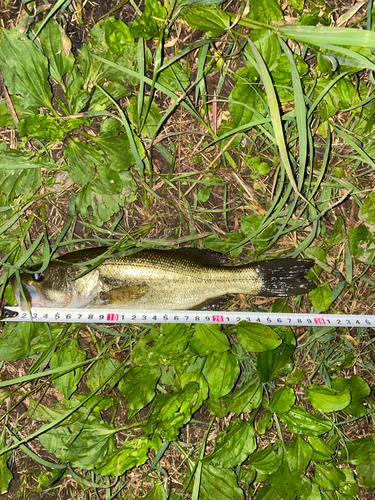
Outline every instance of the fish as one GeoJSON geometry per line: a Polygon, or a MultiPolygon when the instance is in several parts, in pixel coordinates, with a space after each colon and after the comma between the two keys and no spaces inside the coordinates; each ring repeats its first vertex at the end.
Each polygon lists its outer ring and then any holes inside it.
{"type": "Polygon", "coordinates": [[[33,265],[20,275],[23,290],[27,305],[24,300],[17,279],[13,276],[11,283],[16,298],[23,311],[30,307],[93,308],[106,308],[144,310],[185,310],[211,308],[228,300],[227,294],[238,294],[276,297],[303,294],[312,290],[317,286],[305,276],[315,263],[312,259],[283,258],[237,265],[225,265],[230,260],[221,253],[193,248],[183,248],[171,250],[145,249],[126,256],[107,256],[97,267],[85,263],[101,256],[108,247],[97,247],[71,252],[51,261],[43,273],[39,272],[40,264],[33,265]]]}

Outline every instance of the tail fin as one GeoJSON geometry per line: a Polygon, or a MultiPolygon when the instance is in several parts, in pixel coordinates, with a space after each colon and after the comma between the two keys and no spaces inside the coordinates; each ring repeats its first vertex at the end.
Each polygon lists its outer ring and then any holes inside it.
{"type": "Polygon", "coordinates": [[[284,259],[278,259],[260,262],[256,264],[256,268],[263,282],[261,289],[258,295],[263,296],[286,296],[303,294],[315,289],[316,285],[311,281],[305,278],[305,274],[311,269],[315,261],[311,259],[299,260],[292,258],[286,258],[284,259]]]}

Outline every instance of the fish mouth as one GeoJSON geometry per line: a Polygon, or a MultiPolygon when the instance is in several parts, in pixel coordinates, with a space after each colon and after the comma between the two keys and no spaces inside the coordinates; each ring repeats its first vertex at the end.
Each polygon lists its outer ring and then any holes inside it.
{"type": "Polygon", "coordinates": [[[26,299],[26,304],[20,289],[16,276],[13,276],[10,281],[14,294],[18,304],[22,310],[26,310],[31,307],[44,307],[44,299],[34,286],[30,284],[27,284],[21,279],[22,286],[24,295],[26,299]]]}

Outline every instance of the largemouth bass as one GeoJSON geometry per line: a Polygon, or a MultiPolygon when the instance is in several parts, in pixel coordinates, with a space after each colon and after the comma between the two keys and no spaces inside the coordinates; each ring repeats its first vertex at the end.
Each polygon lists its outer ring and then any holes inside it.
{"type": "MultiPolygon", "coordinates": [[[[30,266],[27,273],[20,274],[25,296],[30,307],[97,308],[106,307],[128,309],[148,309],[152,310],[171,309],[195,309],[207,306],[226,295],[239,293],[247,295],[276,296],[286,296],[306,293],[314,289],[316,284],[305,278],[305,273],[315,264],[313,260],[299,260],[288,258],[265,261],[236,266],[223,266],[226,257],[216,252],[194,249],[162,250],[144,250],[128,256],[108,258],[83,276],[82,273],[89,268],[85,263],[103,254],[108,248],[100,247],[69,253],[50,263],[43,274],[37,272],[41,265],[30,266]]],[[[17,281],[14,277],[11,282],[17,300],[23,309],[27,309],[21,294],[17,281]]]]}

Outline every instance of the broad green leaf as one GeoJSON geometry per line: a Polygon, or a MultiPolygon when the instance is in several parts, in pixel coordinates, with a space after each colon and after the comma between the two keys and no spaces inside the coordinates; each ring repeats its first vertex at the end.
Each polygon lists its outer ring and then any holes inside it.
{"type": "Polygon", "coordinates": [[[242,412],[250,413],[254,409],[259,407],[261,403],[262,399],[262,387],[260,384],[258,379],[250,379],[239,387],[222,398],[224,403],[230,412],[237,413],[244,413],[242,412]]]}
{"type": "Polygon", "coordinates": [[[50,116],[46,114],[38,114],[30,116],[21,119],[17,127],[20,137],[24,137],[27,136],[31,138],[55,142],[59,142],[63,140],[65,131],[63,126],[55,120],[52,120],[50,116]]]}
{"type": "Polygon", "coordinates": [[[240,371],[239,365],[237,360],[232,353],[227,351],[225,352],[213,352],[208,355],[206,361],[203,371],[203,373],[208,383],[211,392],[214,396],[219,397],[224,396],[230,392],[233,388],[235,383],[238,378],[240,371]]]}
{"type": "MultiPolygon", "coordinates": [[[[102,110],[108,109],[113,104],[110,98],[107,94],[109,94],[115,101],[119,101],[122,97],[131,95],[131,90],[120,83],[115,82],[111,82],[105,87],[106,95],[100,89],[96,87],[90,100],[89,105],[89,111],[102,110]]],[[[107,121],[112,121],[117,123],[119,127],[117,131],[120,132],[121,128],[119,121],[113,118],[108,118],[101,126],[101,132],[99,136],[91,138],[94,140],[100,138],[103,130],[107,121]]],[[[86,91],[82,91],[83,94],[86,91]]]]}
{"type": "Polygon", "coordinates": [[[216,439],[217,445],[212,453],[204,458],[203,463],[211,463],[215,466],[227,469],[241,464],[256,448],[255,430],[253,424],[238,419],[229,425],[223,433],[219,434],[216,439]]]}
{"type": "Polygon", "coordinates": [[[4,151],[0,151],[0,189],[7,197],[10,202],[19,196],[23,202],[27,201],[40,187],[42,183],[41,167],[42,163],[33,162],[30,155],[17,150],[12,150],[8,149],[4,151]]]}
{"type": "Polygon", "coordinates": [[[248,19],[268,24],[271,24],[272,21],[280,21],[283,15],[280,6],[279,2],[276,0],[257,0],[259,1],[250,4],[250,10],[246,17],[248,19]]]}
{"type": "Polygon", "coordinates": [[[220,418],[223,418],[228,414],[229,410],[227,407],[226,402],[223,398],[218,398],[214,396],[210,396],[210,397],[205,403],[209,409],[211,414],[216,416],[220,418]]]}
{"type": "Polygon", "coordinates": [[[364,462],[371,457],[375,456],[375,443],[374,436],[368,436],[370,437],[361,438],[352,440],[345,444],[347,445],[341,449],[341,462],[348,462],[353,465],[358,465],[364,462]]]}
{"type": "Polygon", "coordinates": [[[303,476],[299,475],[297,471],[293,471],[289,469],[287,461],[284,459],[279,469],[275,473],[270,476],[270,483],[283,500],[294,500],[297,498],[305,499],[310,495],[311,489],[311,480],[304,475],[303,476]]]}
{"type": "Polygon", "coordinates": [[[357,259],[366,264],[372,264],[374,258],[375,250],[375,237],[374,226],[370,226],[364,223],[354,228],[350,228],[348,232],[350,253],[357,259]]]}
{"type": "MultiPolygon", "coordinates": [[[[19,118],[24,117],[32,115],[39,113],[36,107],[31,108],[27,108],[23,105],[23,101],[22,97],[16,95],[12,97],[12,103],[19,118]]],[[[0,127],[14,129],[18,127],[14,123],[9,111],[4,100],[0,101],[0,127]]]]}
{"type": "MultiPolygon", "coordinates": [[[[231,470],[227,470],[209,465],[203,464],[199,494],[199,500],[244,500],[244,494],[242,489],[238,485],[236,474],[231,470]]],[[[185,476],[185,482],[187,477],[190,477],[191,473],[191,467],[189,463],[189,476],[185,476]]]]}
{"type": "Polygon", "coordinates": [[[310,436],[318,436],[327,432],[329,432],[332,427],[331,421],[327,419],[308,412],[302,407],[295,406],[288,412],[280,415],[280,420],[285,423],[290,431],[297,434],[304,434],[310,436]]]}
{"type": "Polygon", "coordinates": [[[151,439],[144,435],[137,437],[128,439],[125,443],[112,453],[106,456],[102,464],[95,471],[96,474],[107,476],[115,476],[118,474],[122,475],[126,471],[144,464],[148,459],[148,453],[150,449],[157,450],[161,445],[160,437],[156,436],[151,439]]]}
{"type": "Polygon", "coordinates": [[[326,283],[309,292],[309,297],[314,307],[323,311],[328,310],[331,305],[333,300],[332,297],[332,292],[330,287],[328,283],[326,283]]]}
{"type": "Polygon", "coordinates": [[[112,216],[120,210],[121,196],[114,194],[99,194],[94,191],[91,186],[85,186],[78,194],[76,200],[76,206],[83,216],[92,220],[93,220],[96,225],[101,226],[106,222],[108,222],[112,216]]]}
{"type": "Polygon", "coordinates": [[[365,492],[369,492],[374,491],[375,487],[375,473],[374,460],[369,458],[364,462],[357,466],[356,471],[359,478],[359,485],[363,488],[365,492]]]}
{"type": "Polygon", "coordinates": [[[230,25],[230,17],[221,9],[215,6],[206,6],[202,4],[196,4],[185,7],[182,14],[184,20],[188,23],[190,27],[196,30],[206,31],[209,37],[216,37],[222,35],[230,25]]]}
{"type": "Polygon", "coordinates": [[[163,5],[161,4],[159,0],[145,0],[144,11],[141,16],[136,18],[130,25],[131,34],[136,38],[142,37],[147,40],[159,37],[159,28],[163,28],[163,19],[165,19],[167,15],[167,11],[163,5]]]}
{"type": "Polygon", "coordinates": [[[370,395],[371,391],[370,387],[364,379],[358,375],[351,375],[353,376],[349,379],[341,377],[333,378],[331,381],[331,385],[333,389],[342,392],[349,389],[351,394],[351,401],[349,405],[344,409],[345,413],[351,414],[359,417],[363,417],[367,413],[367,409],[363,402],[364,398],[370,395]]]}
{"type": "MultiPolygon", "coordinates": [[[[217,135],[220,137],[230,132],[236,128],[235,122],[226,120],[221,122],[217,135]]],[[[231,141],[229,146],[226,149],[228,150],[238,146],[241,142],[242,133],[238,135],[238,136],[231,141]]],[[[224,148],[229,142],[232,138],[233,137],[228,137],[218,142],[217,145],[220,150],[223,150],[224,148]]]]}
{"type": "Polygon", "coordinates": [[[312,384],[308,390],[307,389],[307,394],[309,399],[316,410],[326,413],[338,411],[348,406],[351,400],[351,396],[349,388],[347,388],[340,392],[336,390],[332,389],[325,385],[320,385],[312,384]]]}
{"type": "MultiPolygon", "coordinates": [[[[75,339],[69,339],[61,346],[59,350],[52,353],[50,363],[51,368],[63,367],[70,364],[78,363],[86,359],[86,354],[85,350],[80,348],[78,341],[75,339]]],[[[79,367],[78,369],[72,370],[65,374],[53,377],[53,383],[56,389],[63,393],[68,400],[72,394],[76,391],[78,384],[82,377],[83,373],[83,367],[79,367]]]]}
{"type": "Polygon", "coordinates": [[[272,474],[277,471],[281,464],[283,459],[281,453],[277,453],[278,443],[276,442],[275,444],[271,444],[266,448],[262,450],[252,453],[249,457],[246,463],[251,464],[256,470],[260,474],[264,475],[268,475],[272,474]]]}
{"type": "MultiPolygon", "coordinates": [[[[109,377],[111,373],[113,373],[120,364],[119,361],[111,357],[107,358],[103,356],[91,367],[87,374],[86,380],[85,381],[87,386],[93,391],[99,387],[103,383],[105,379],[109,377]]],[[[120,377],[118,371],[114,378],[109,381],[109,384],[113,385],[120,377]]]]}
{"type": "Polygon", "coordinates": [[[57,457],[64,462],[71,462],[74,467],[90,470],[101,463],[105,456],[114,449],[115,441],[113,437],[115,430],[113,426],[91,415],[89,416],[85,415],[81,422],[80,420],[68,425],[61,425],[40,435],[39,438],[43,446],[57,457]]]}
{"type": "Polygon", "coordinates": [[[270,484],[265,485],[267,486],[262,486],[258,491],[256,496],[256,500],[283,500],[276,491],[270,484]]]}
{"type": "Polygon", "coordinates": [[[358,217],[364,222],[368,224],[373,225],[375,224],[375,192],[370,192],[367,196],[365,203],[362,206],[358,213],[358,217]]]}
{"type": "Polygon", "coordinates": [[[267,411],[258,421],[257,424],[257,431],[259,435],[262,435],[266,433],[267,429],[271,429],[273,425],[273,417],[271,413],[267,411]]]}
{"type": "Polygon", "coordinates": [[[95,147],[85,142],[80,141],[77,138],[69,140],[67,149],[64,151],[69,163],[69,171],[71,179],[80,186],[86,186],[95,182],[94,175],[95,177],[95,167],[101,163],[103,158],[102,152],[95,147]]]}
{"type": "Polygon", "coordinates": [[[276,327],[275,326],[274,331],[279,334],[284,341],[282,345],[271,351],[261,352],[258,354],[257,363],[257,372],[261,382],[267,382],[283,376],[292,371],[293,367],[293,362],[291,357],[294,352],[296,343],[294,335],[290,328],[276,327]]]}
{"type": "Polygon", "coordinates": [[[290,385],[295,385],[305,378],[306,374],[307,373],[303,370],[297,367],[293,373],[288,375],[286,378],[285,382],[290,385]]]}
{"type": "Polygon", "coordinates": [[[229,350],[230,348],[229,342],[226,334],[222,332],[221,328],[217,325],[212,325],[196,324],[194,336],[199,339],[202,343],[208,347],[213,351],[219,352],[223,352],[229,350]]]}
{"type": "Polygon", "coordinates": [[[329,461],[333,457],[334,451],[330,445],[324,441],[317,437],[313,436],[308,436],[308,441],[311,446],[313,450],[312,460],[319,462],[325,462],[329,461]]]}
{"type": "MultiPolygon", "coordinates": [[[[159,107],[154,100],[149,108],[145,124],[142,130],[142,134],[148,137],[153,138],[157,132],[157,125],[159,124],[161,117],[161,111],[159,107]]],[[[127,108],[127,112],[130,120],[135,127],[139,127],[142,121],[139,116],[138,117],[137,98],[133,96],[127,108]]],[[[144,104],[143,113],[144,113],[146,108],[146,104],[144,104]]]]}
{"type": "Polygon", "coordinates": [[[301,436],[297,435],[290,445],[285,450],[284,458],[287,462],[289,470],[293,473],[296,473],[300,477],[304,475],[307,467],[311,459],[313,452],[312,448],[301,436]]]}
{"type": "Polygon", "coordinates": [[[257,323],[250,323],[242,320],[237,326],[237,337],[240,344],[249,352],[260,352],[269,351],[277,348],[282,342],[282,340],[278,334],[271,327],[257,323]]]}
{"type": "Polygon", "coordinates": [[[265,98],[263,93],[258,89],[258,85],[254,85],[254,78],[252,75],[251,69],[244,67],[236,71],[236,83],[229,97],[228,105],[235,127],[243,125],[250,122],[255,117],[261,117],[265,111],[265,108],[261,98],[265,98]]]}
{"type": "MultiPolygon", "coordinates": [[[[65,88],[65,83],[63,77],[72,70],[75,60],[74,56],[71,51],[71,41],[62,27],[55,19],[50,19],[39,35],[39,40],[42,46],[45,55],[48,59],[50,74],[52,79],[59,83],[64,90],[65,88]]],[[[37,31],[42,22],[36,24],[34,29],[37,31]]]]}
{"type": "Polygon", "coordinates": [[[239,243],[243,240],[243,235],[235,232],[226,234],[225,237],[219,239],[214,236],[209,236],[203,240],[203,244],[205,247],[218,252],[230,252],[231,257],[236,257],[243,251],[241,246],[238,248],[239,243]],[[233,252],[231,248],[235,248],[233,252]]]}
{"type": "Polygon", "coordinates": [[[145,366],[161,364],[173,364],[179,357],[186,357],[187,353],[185,351],[187,344],[191,337],[191,327],[181,324],[166,324],[158,331],[152,331],[139,340],[133,348],[133,359],[136,364],[145,366]]]}
{"type": "MultiPolygon", "coordinates": [[[[111,118],[102,123],[100,134],[92,139],[103,152],[107,163],[114,170],[119,171],[128,169],[135,164],[135,160],[131,150],[128,138],[122,131],[118,126],[118,121],[111,118]]],[[[144,152],[143,147],[140,142],[136,140],[137,146],[142,158],[144,157],[144,152]]]]}
{"type": "Polygon", "coordinates": [[[345,474],[338,468],[333,464],[326,465],[316,464],[315,475],[315,480],[323,490],[328,491],[338,491],[340,481],[345,481],[345,474]]]}
{"type": "Polygon", "coordinates": [[[182,87],[184,89],[188,88],[190,84],[190,80],[187,74],[181,66],[179,62],[175,62],[169,66],[159,73],[158,83],[168,88],[174,92],[182,87]]]}
{"type": "Polygon", "coordinates": [[[0,360],[5,361],[14,361],[28,356],[31,349],[32,340],[44,332],[44,327],[42,323],[16,322],[9,322],[4,325],[3,331],[0,337],[0,360]]]}
{"type": "Polygon", "coordinates": [[[119,54],[120,55],[126,50],[128,43],[134,42],[134,38],[128,26],[121,20],[117,20],[113,17],[109,17],[106,25],[105,34],[105,40],[111,53],[119,54]]]}
{"type": "Polygon", "coordinates": [[[197,402],[196,401],[197,408],[201,406],[206,399],[207,399],[209,390],[207,382],[203,376],[202,371],[205,361],[204,357],[197,357],[194,363],[190,363],[188,367],[184,371],[181,375],[181,387],[184,388],[188,383],[193,382],[197,382],[200,388],[199,392],[199,396],[197,402]]]}
{"type": "Polygon", "coordinates": [[[339,483],[339,488],[341,492],[345,495],[350,495],[354,497],[359,494],[359,486],[354,476],[354,474],[352,470],[346,467],[339,470],[345,474],[345,480],[341,480],[339,483]]]}
{"type": "Polygon", "coordinates": [[[161,373],[160,368],[156,367],[146,367],[134,366],[127,372],[121,380],[118,385],[119,390],[125,395],[127,407],[133,410],[141,409],[151,402],[156,393],[156,385],[161,373]]]}
{"type": "Polygon", "coordinates": [[[157,435],[162,435],[165,439],[174,440],[179,433],[180,427],[189,421],[193,410],[196,411],[196,405],[199,395],[199,385],[193,381],[187,385],[184,389],[168,393],[156,399],[153,403],[152,409],[148,416],[147,424],[143,427],[146,433],[157,435]]]}
{"type": "MultiPolygon", "coordinates": [[[[278,41],[275,35],[271,30],[267,29],[254,29],[251,34],[251,39],[258,49],[264,60],[268,68],[268,70],[272,72],[278,66],[282,52],[281,51],[280,43],[278,41]]],[[[245,50],[249,50],[246,47],[245,50]]]]}
{"type": "Polygon", "coordinates": [[[210,190],[207,188],[203,188],[198,191],[197,196],[198,201],[202,202],[200,203],[205,203],[209,200],[210,196],[210,190]]]}
{"type": "Polygon", "coordinates": [[[271,412],[281,414],[279,413],[284,413],[290,410],[294,404],[296,398],[293,389],[287,386],[283,386],[285,387],[280,387],[276,389],[272,397],[272,399],[268,409],[271,412]]]}
{"type": "Polygon", "coordinates": [[[5,84],[10,94],[15,95],[21,95],[23,99],[23,105],[26,107],[40,107],[45,106],[51,109],[52,107],[51,103],[52,93],[50,85],[48,81],[49,75],[48,64],[48,60],[29,38],[15,30],[8,30],[3,28],[0,32],[0,66],[4,79],[5,84]]]}

